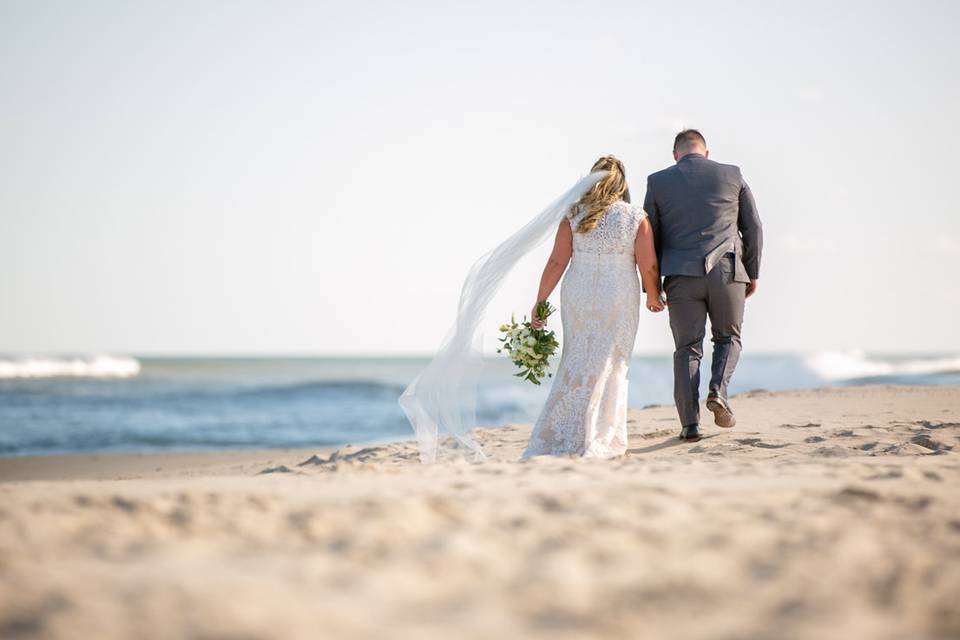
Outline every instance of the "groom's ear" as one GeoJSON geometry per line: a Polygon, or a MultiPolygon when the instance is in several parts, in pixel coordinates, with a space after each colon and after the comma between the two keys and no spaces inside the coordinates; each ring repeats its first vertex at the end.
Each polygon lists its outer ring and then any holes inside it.
{"type": "Polygon", "coordinates": [[[709,154],[710,154],[709,150],[705,150],[704,152],[704,156],[705,158],[709,158],[709,154]]]}

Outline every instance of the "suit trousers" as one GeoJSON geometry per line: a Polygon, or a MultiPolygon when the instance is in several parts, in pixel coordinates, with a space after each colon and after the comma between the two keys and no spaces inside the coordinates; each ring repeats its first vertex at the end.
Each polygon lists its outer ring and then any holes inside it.
{"type": "Polygon", "coordinates": [[[743,320],[746,284],[742,282],[735,282],[734,254],[730,253],[722,257],[706,276],[669,275],[665,278],[664,287],[667,298],[670,323],[675,343],[674,362],[674,398],[682,427],[699,424],[700,363],[702,358],[706,319],[710,318],[713,347],[710,392],[727,399],[727,387],[735,369],[741,352],[741,329],[743,320]]]}

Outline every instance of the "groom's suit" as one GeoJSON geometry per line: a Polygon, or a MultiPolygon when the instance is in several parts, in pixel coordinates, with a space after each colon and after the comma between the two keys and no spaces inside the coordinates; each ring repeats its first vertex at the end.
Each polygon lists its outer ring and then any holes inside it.
{"type": "Polygon", "coordinates": [[[668,303],[670,323],[675,342],[674,365],[674,396],[682,426],[699,424],[699,373],[706,319],[710,318],[714,345],[710,391],[726,399],[728,385],[741,351],[741,334],[746,286],[751,279],[758,279],[762,247],[762,228],[753,197],[738,167],[714,162],[699,154],[688,154],[672,166],[649,176],[643,208],[649,217],[668,303]]]}

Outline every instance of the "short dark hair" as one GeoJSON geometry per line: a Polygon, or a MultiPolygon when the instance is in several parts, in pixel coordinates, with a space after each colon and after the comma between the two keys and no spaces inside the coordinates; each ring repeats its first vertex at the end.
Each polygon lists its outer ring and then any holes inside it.
{"type": "Polygon", "coordinates": [[[698,143],[706,149],[706,141],[702,134],[697,129],[685,129],[676,135],[673,149],[676,151],[683,148],[688,148],[693,145],[698,143]]]}

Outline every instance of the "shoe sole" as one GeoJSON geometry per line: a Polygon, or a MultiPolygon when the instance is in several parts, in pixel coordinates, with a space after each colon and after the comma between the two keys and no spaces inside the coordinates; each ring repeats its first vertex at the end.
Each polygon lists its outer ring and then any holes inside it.
{"type": "Polygon", "coordinates": [[[702,438],[702,436],[698,436],[694,438],[686,438],[681,436],[678,439],[683,442],[687,442],[691,443],[700,441],[702,438]]]}
{"type": "Polygon", "coordinates": [[[736,425],[736,421],[735,417],[731,411],[718,401],[712,400],[708,400],[706,404],[707,409],[713,412],[716,425],[722,428],[731,428],[736,425]]]}

